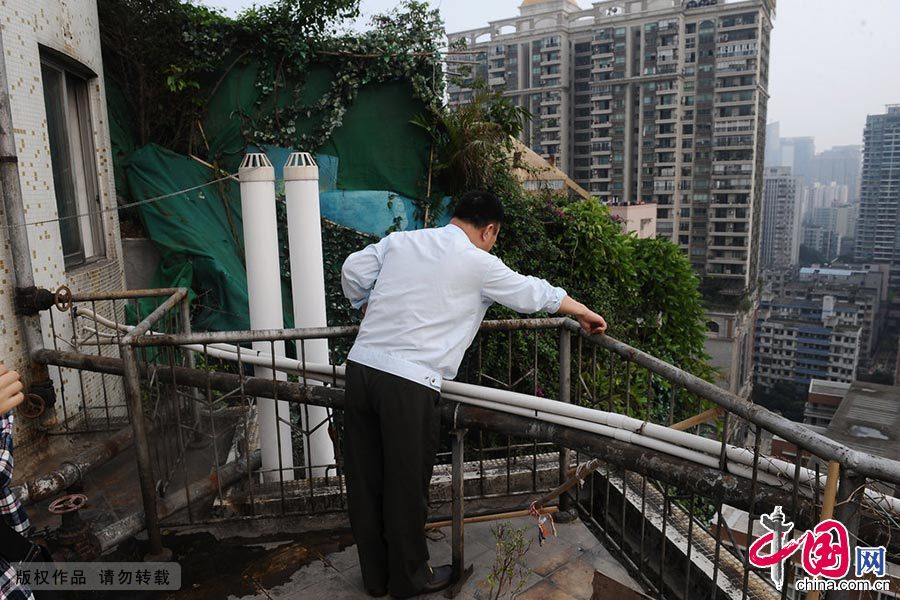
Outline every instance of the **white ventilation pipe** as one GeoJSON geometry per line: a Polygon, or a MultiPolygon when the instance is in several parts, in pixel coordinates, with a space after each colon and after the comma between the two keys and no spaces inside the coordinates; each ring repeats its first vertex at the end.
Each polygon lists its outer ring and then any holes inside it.
{"type": "MultiPolygon", "coordinates": [[[[319,192],[319,170],[311,154],[304,152],[296,152],[291,154],[284,166],[284,176],[294,321],[297,328],[327,327],[319,192]]],[[[326,426],[315,427],[329,417],[327,409],[319,406],[306,406],[301,408],[301,417],[304,432],[316,429],[306,437],[305,458],[306,467],[314,477],[326,476],[326,466],[311,466],[335,464],[334,448],[326,426]]],[[[324,339],[297,340],[297,358],[302,361],[326,365],[330,362],[328,340],[324,339]]]]}
{"type": "MultiPolygon", "coordinates": [[[[247,153],[239,169],[245,257],[247,277],[250,325],[252,329],[284,329],[275,198],[275,177],[273,165],[263,153],[247,153]]],[[[274,482],[293,479],[293,461],[289,402],[258,398],[259,422],[262,459],[263,482],[274,482]]],[[[269,342],[253,342],[253,349],[280,357],[285,356],[284,341],[269,342]]],[[[280,371],[273,373],[272,369],[256,366],[255,373],[256,377],[286,380],[288,375],[280,371]]]]}

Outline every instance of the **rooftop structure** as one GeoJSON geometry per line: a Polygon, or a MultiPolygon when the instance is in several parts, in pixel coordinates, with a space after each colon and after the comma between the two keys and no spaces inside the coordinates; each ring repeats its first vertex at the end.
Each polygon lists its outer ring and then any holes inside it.
{"type": "Polygon", "coordinates": [[[855,382],[847,391],[828,427],[828,437],[846,445],[874,455],[895,458],[900,456],[900,387],[862,382],[855,382]]]}
{"type": "Polygon", "coordinates": [[[858,366],[862,328],[859,310],[853,305],[837,302],[833,296],[825,296],[817,302],[766,295],[762,299],[756,327],[754,371],[754,382],[767,389],[780,382],[807,387],[812,379],[844,382],[853,382],[858,366]]]}
{"type": "Polygon", "coordinates": [[[865,368],[876,351],[881,338],[888,297],[888,271],[884,265],[837,265],[828,268],[814,267],[805,267],[777,278],[770,278],[767,283],[767,288],[771,293],[802,301],[821,302],[825,296],[831,296],[839,303],[855,306],[859,312],[862,329],[860,356],[861,363],[865,368]]]}

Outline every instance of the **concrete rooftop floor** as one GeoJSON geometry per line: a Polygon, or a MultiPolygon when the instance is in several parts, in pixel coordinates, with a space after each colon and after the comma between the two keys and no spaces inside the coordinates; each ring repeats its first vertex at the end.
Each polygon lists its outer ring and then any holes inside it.
{"type": "MultiPolygon", "coordinates": [[[[558,537],[548,539],[543,546],[537,544],[535,520],[531,518],[520,518],[507,521],[517,528],[526,527],[528,539],[535,539],[521,563],[529,573],[523,591],[516,597],[523,600],[586,600],[592,597],[594,571],[598,571],[610,578],[636,591],[641,591],[641,587],[600,543],[584,524],[577,520],[564,524],[557,524],[558,537]]],[[[361,579],[356,546],[352,544],[340,551],[325,554],[296,570],[286,582],[270,587],[257,585],[257,593],[246,595],[229,595],[228,599],[257,599],[302,598],[306,600],[338,600],[367,598],[361,579]]],[[[465,564],[474,566],[474,571],[456,598],[464,600],[481,600],[489,598],[489,586],[486,581],[495,557],[495,543],[491,528],[494,523],[478,523],[465,526],[465,564]]],[[[429,549],[433,566],[451,562],[450,527],[429,533],[429,549]]],[[[420,598],[436,599],[444,597],[442,592],[420,598]]],[[[510,597],[505,592],[501,598],[510,597]]]]}

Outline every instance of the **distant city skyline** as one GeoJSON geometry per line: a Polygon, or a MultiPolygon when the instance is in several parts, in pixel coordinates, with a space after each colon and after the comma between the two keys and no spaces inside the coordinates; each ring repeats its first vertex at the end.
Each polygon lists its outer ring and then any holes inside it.
{"type": "MultiPolygon", "coordinates": [[[[812,136],[816,138],[816,151],[820,152],[836,145],[861,144],[867,115],[883,113],[887,104],[900,103],[900,78],[896,77],[896,57],[900,55],[900,40],[895,25],[900,22],[900,3],[895,0],[860,0],[851,3],[844,0],[782,0],[778,5],[772,40],[768,112],[769,122],[780,121],[782,137],[812,136]]],[[[430,4],[441,11],[448,32],[477,28],[493,20],[516,16],[522,0],[452,0],[431,0],[430,4]]],[[[355,28],[364,28],[371,15],[391,10],[397,4],[395,0],[361,0],[362,16],[355,28]]],[[[203,4],[223,8],[231,16],[254,4],[266,4],[249,0],[200,0],[203,4]]],[[[579,0],[581,7],[588,8],[591,2],[579,0]]]]}

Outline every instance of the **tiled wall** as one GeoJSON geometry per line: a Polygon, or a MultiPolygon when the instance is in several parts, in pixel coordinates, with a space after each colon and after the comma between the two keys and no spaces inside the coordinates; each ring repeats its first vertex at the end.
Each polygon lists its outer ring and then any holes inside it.
{"type": "MultiPolygon", "coordinates": [[[[3,38],[3,57],[6,62],[19,173],[26,222],[50,221],[27,227],[36,285],[53,290],[65,283],[75,292],[124,289],[124,282],[117,212],[105,211],[101,217],[106,249],[105,257],[66,273],[62,252],[54,191],[42,85],[39,44],[64,54],[89,68],[100,76],[89,81],[89,99],[101,203],[104,209],[115,207],[116,203],[102,67],[96,0],[0,0],[0,22],[3,38]]],[[[27,367],[26,351],[13,309],[14,276],[7,230],[0,228],[0,358],[7,366],[22,369],[27,367]]],[[[63,382],[57,381],[57,394],[60,382],[65,385],[67,412],[73,416],[82,405],[82,384],[73,373],[63,373],[63,382]]],[[[68,350],[73,333],[68,316],[57,312],[54,316],[57,348],[68,350]]],[[[88,405],[102,404],[104,400],[98,377],[88,376],[83,380],[84,400],[88,405]]],[[[49,317],[44,315],[43,326],[46,347],[55,347],[49,317]]],[[[26,419],[19,419],[17,439],[25,443],[31,437],[26,419]]],[[[107,380],[106,396],[113,394],[121,405],[121,388],[107,380]]],[[[108,315],[109,307],[101,305],[108,315]]],[[[115,348],[107,348],[111,356],[115,348]]]]}

